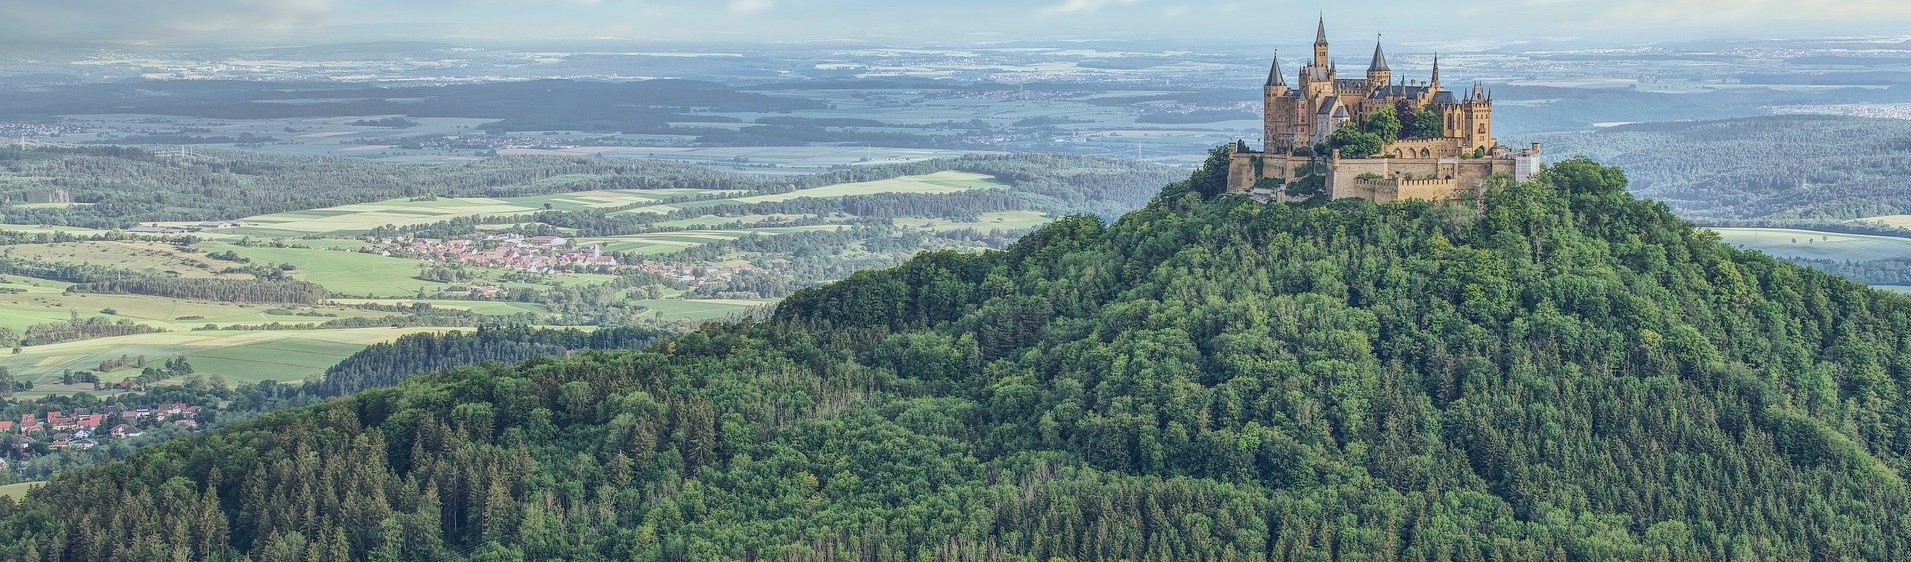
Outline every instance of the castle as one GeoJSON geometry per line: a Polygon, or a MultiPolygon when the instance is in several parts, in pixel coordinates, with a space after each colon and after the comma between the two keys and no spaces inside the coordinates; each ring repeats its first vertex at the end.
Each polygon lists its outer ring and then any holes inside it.
{"type": "Polygon", "coordinates": [[[1291,88],[1276,55],[1264,84],[1265,128],[1262,151],[1251,151],[1244,141],[1230,147],[1229,191],[1291,202],[1323,194],[1330,198],[1362,198],[1382,202],[1404,199],[1444,200],[1479,189],[1488,176],[1506,173],[1521,182],[1539,170],[1540,144],[1516,151],[1498,143],[1492,133],[1493,96],[1476,83],[1463,100],[1442,87],[1438,57],[1434,57],[1430,80],[1395,79],[1378,41],[1364,78],[1341,79],[1330,56],[1323,17],[1319,22],[1311,62],[1301,68],[1291,88]]]}

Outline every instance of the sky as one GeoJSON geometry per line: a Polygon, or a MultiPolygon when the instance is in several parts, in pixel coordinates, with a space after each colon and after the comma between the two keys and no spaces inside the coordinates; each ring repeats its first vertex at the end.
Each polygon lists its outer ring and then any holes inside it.
{"type": "Polygon", "coordinates": [[[48,41],[307,43],[408,39],[532,41],[550,39],[612,38],[627,40],[741,42],[860,41],[893,43],[980,42],[1023,39],[1125,39],[1238,40],[1311,34],[1314,14],[1325,13],[1332,33],[1346,41],[1384,32],[1403,41],[1455,39],[1503,40],[1534,37],[1660,41],[1679,39],[1899,35],[1911,30],[1911,0],[1552,0],[1305,2],[1278,0],[341,0],[0,0],[0,43],[48,41]]]}

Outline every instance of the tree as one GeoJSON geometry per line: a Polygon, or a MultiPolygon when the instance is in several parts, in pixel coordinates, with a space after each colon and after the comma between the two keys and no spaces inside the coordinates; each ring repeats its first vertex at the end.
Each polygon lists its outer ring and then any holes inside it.
{"type": "Polygon", "coordinates": [[[1445,137],[1443,117],[1440,112],[1431,106],[1414,114],[1412,123],[1407,129],[1405,134],[1408,139],[1432,139],[1445,137]]]}
{"type": "Polygon", "coordinates": [[[1364,131],[1360,127],[1350,126],[1343,126],[1335,131],[1328,139],[1327,143],[1330,149],[1339,149],[1343,157],[1354,158],[1366,158],[1379,153],[1384,147],[1384,142],[1379,135],[1364,131]]]}
{"type": "Polygon", "coordinates": [[[1227,192],[1231,149],[1224,145],[1210,150],[1207,159],[1189,180],[1189,189],[1205,198],[1211,199],[1227,192]]]}
{"type": "MultiPolygon", "coordinates": [[[[1402,122],[1393,106],[1385,106],[1376,110],[1365,120],[1361,124],[1362,131],[1373,135],[1382,140],[1384,144],[1401,138],[1402,122]]],[[[1379,152],[1380,148],[1376,148],[1373,152],[1379,152]]]]}

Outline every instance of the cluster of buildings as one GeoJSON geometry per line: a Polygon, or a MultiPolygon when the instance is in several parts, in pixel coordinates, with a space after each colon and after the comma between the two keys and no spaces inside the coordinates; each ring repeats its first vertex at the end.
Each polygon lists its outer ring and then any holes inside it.
{"type": "Polygon", "coordinates": [[[568,271],[594,271],[614,268],[619,265],[615,257],[604,253],[599,245],[572,246],[569,239],[559,236],[540,236],[528,237],[516,234],[492,234],[473,238],[454,238],[446,240],[385,238],[373,240],[374,248],[382,254],[443,262],[454,262],[472,265],[538,273],[550,273],[568,271]]]}
{"type": "Polygon", "coordinates": [[[18,420],[0,420],[0,434],[19,434],[18,446],[23,449],[45,439],[48,447],[53,449],[97,447],[101,437],[128,438],[143,435],[146,427],[168,423],[187,429],[198,429],[199,425],[196,417],[203,408],[181,403],[172,403],[147,407],[119,409],[110,406],[103,412],[96,413],[84,408],[77,409],[72,412],[50,411],[43,415],[21,414],[18,420]]]}
{"type": "Polygon", "coordinates": [[[715,282],[728,282],[741,272],[757,269],[747,265],[732,267],[695,267],[649,262],[629,266],[630,268],[659,275],[693,287],[715,282]]]}
{"type": "Polygon", "coordinates": [[[16,121],[0,121],[0,136],[13,138],[22,137],[53,137],[85,134],[90,131],[83,127],[59,124],[16,121]]]}

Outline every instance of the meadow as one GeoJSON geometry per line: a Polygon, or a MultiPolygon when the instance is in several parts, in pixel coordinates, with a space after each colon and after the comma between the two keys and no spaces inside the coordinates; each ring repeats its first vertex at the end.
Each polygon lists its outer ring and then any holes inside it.
{"type": "Polygon", "coordinates": [[[955,171],[943,171],[925,175],[907,176],[867,182],[843,183],[782,193],[734,198],[733,202],[745,204],[782,201],[808,197],[826,198],[885,193],[941,194],[980,189],[1007,189],[1006,185],[998,182],[992,177],[984,174],[955,171]]]}
{"type": "Polygon", "coordinates": [[[908,226],[944,232],[969,229],[981,232],[1022,230],[1038,227],[1053,219],[1041,211],[999,211],[978,215],[974,221],[961,221],[937,218],[917,218],[913,217],[893,219],[897,226],[908,226]]]}
{"type": "Polygon", "coordinates": [[[672,253],[694,246],[737,239],[752,235],[772,236],[799,232],[828,231],[846,228],[846,225],[808,225],[785,227],[770,227],[730,230],[689,230],[620,236],[598,237],[579,239],[579,243],[600,243],[607,252],[631,252],[647,255],[656,255],[672,253]]]}
{"type": "Polygon", "coordinates": [[[190,278],[207,278],[222,277],[216,272],[239,264],[213,259],[201,253],[186,252],[166,242],[129,240],[16,245],[0,247],[0,256],[54,263],[78,265],[96,265],[190,278]]]}
{"type": "Polygon", "coordinates": [[[1776,257],[1788,257],[1842,261],[1867,261],[1911,257],[1911,239],[1887,236],[1849,234],[1797,229],[1759,228],[1712,228],[1728,244],[1748,250],[1757,250],[1776,257]]]}
{"type": "MultiPolygon", "coordinates": [[[[295,237],[315,235],[357,235],[382,226],[409,226],[435,223],[458,218],[478,216],[510,216],[530,214],[545,210],[574,211],[611,208],[667,201],[718,192],[714,190],[686,189],[658,189],[654,190],[623,190],[581,191],[514,198],[467,198],[441,197],[429,199],[399,199],[254,216],[243,219],[244,226],[227,231],[236,234],[276,237],[295,237]]],[[[575,181],[580,178],[557,177],[543,180],[547,182],[575,181]]]]}
{"type": "MultiPolygon", "coordinates": [[[[269,264],[288,263],[298,267],[292,273],[292,277],[320,284],[335,294],[376,298],[411,297],[421,292],[434,293],[453,288],[454,284],[417,279],[422,261],[353,251],[289,247],[240,246],[211,242],[201,247],[214,252],[232,251],[257,263],[269,264]]],[[[571,273],[546,276],[551,281],[574,285],[600,284],[611,280],[613,276],[593,274],[571,273]]],[[[504,283],[496,281],[504,272],[495,270],[479,270],[485,278],[473,282],[495,283],[504,286],[531,286],[523,283],[504,283]]]]}
{"type": "MultiPolygon", "coordinates": [[[[36,381],[36,385],[57,382],[64,370],[91,370],[104,361],[127,357],[146,357],[149,363],[156,363],[168,357],[184,355],[198,373],[221,375],[231,382],[266,380],[291,381],[323,373],[326,368],[364,347],[412,333],[441,331],[445,328],[378,328],[319,330],[230,331],[226,330],[154,333],[93,339],[28,347],[20,353],[0,357],[0,366],[8,367],[17,377],[36,381]]],[[[102,380],[113,381],[139,374],[138,368],[127,368],[102,375],[102,380]]]]}
{"type": "Polygon", "coordinates": [[[648,309],[648,314],[663,320],[681,320],[700,321],[722,319],[749,313],[760,308],[773,305],[776,301],[769,300],[721,299],[646,299],[633,302],[648,309]]]}

